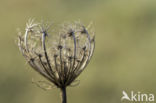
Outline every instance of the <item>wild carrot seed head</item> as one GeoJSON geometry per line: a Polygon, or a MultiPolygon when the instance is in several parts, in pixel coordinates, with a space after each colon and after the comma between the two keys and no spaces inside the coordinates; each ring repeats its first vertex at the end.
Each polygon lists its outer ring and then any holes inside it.
{"type": "Polygon", "coordinates": [[[48,30],[50,29],[49,27],[51,26],[47,25],[43,25],[42,23],[34,23],[34,20],[29,20],[27,24],[26,23],[26,27],[24,35],[19,35],[18,40],[18,44],[19,48],[26,60],[33,69],[35,70],[47,79],[60,88],[69,86],[80,74],[85,68],[88,64],[93,54],[94,49],[95,45],[95,38],[94,33],[85,28],[85,26],[79,22],[63,24],[62,28],[56,33],[50,34],[48,30]]]}

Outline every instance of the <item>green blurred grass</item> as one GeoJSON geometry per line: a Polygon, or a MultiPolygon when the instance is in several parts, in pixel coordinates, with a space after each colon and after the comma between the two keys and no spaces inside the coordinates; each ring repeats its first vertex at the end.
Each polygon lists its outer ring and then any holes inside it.
{"type": "Polygon", "coordinates": [[[94,55],[89,65],[78,79],[81,80],[80,86],[68,88],[68,99],[69,103],[121,103],[120,99],[122,95],[122,90],[131,91],[131,90],[144,92],[147,93],[152,93],[156,94],[156,83],[155,79],[156,69],[156,25],[156,1],[152,0],[84,0],[16,0],[1,0],[0,3],[0,51],[0,103],[60,103],[59,90],[53,89],[50,91],[44,91],[31,83],[31,79],[42,80],[42,78],[27,65],[25,63],[24,59],[19,52],[15,43],[15,39],[17,35],[16,28],[20,28],[24,30],[25,22],[30,18],[34,17],[38,20],[42,20],[54,21],[54,23],[60,23],[64,21],[71,21],[79,19],[87,25],[91,21],[95,22],[96,34],[96,47],[94,55]]]}

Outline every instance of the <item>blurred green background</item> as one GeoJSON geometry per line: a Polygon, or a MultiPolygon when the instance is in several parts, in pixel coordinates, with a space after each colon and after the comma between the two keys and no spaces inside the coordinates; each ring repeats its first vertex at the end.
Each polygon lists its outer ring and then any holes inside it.
{"type": "Polygon", "coordinates": [[[156,94],[156,21],[156,0],[0,0],[0,69],[0,103],[60,103],[60,94],[59,90],[55,88],[49,91],[45,91],[37,87],[31,83],[32,77],[36,80],[45,80],[28,66],[19,51],[15,41],[17,34],[16,28],[20,28],[24,31],[26,21],[30,18],[36,18],[37,20],[54,21],[55,24],[67,21],[81,20],[86,25],[93,21],[95,25],[96,37],[96,47],[94,55],[90,63],[78,79],[80,83],[77,87],[68,87],[68,103],[121,103],[122,90],[129,92],[132,91],[146,93],[151,93],[156,94]]]}

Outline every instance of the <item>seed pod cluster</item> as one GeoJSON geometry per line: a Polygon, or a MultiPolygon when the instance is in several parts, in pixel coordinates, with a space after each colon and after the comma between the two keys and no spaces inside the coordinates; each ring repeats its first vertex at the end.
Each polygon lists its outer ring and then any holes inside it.
{"type": "Polygon", "coordinates": [[[83,24],[79,22],[69,23],[64,23],[61,28],[57,30],[59,31],[49,33],[50,25],[46,25],[41,23],[34,23],[34,20],[29,20],[27,24],[26,25],[25,33],[22,35],[21,33],[18,37],[18,44],[19,48],[26,60],[32,68],[54,84],[59,88],[63,88],[69,86],[80,74],[85,68],[89,62],[93,54],[95,46],[95,39],[94,32],[89,31],[83,24]]]}

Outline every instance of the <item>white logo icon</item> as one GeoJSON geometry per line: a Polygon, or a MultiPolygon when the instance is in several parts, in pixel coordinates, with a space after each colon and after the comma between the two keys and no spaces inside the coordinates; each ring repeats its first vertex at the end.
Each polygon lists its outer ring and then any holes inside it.
{"type": "Polygon", "coordinates": [[[128,97],[128,94],[124,91],[122,91],[123,97],[122,95],[121,101],[125,100],[132,101],[136,101],[134,102],[140,101],[144,102],[143,101],[149,102],[153,102],[154,100],[154,94],[147,94],[139,92],[134,93],[134,91],[131,91],[131,93],[128,97]]]}
{"type": "Polygon", "coordinates": [[[125,91],[121,92],[123,93],[123,95],[121,99],[121,101],[125,99],[129,100],[130,102],[130,98],[129,98],[127,93],[125,91]]]}

